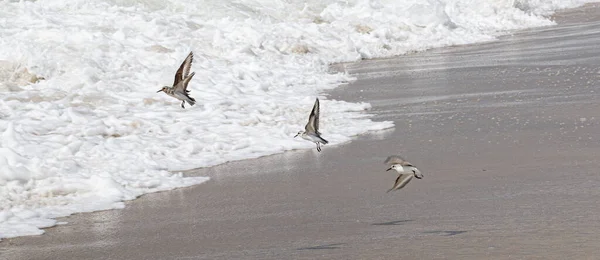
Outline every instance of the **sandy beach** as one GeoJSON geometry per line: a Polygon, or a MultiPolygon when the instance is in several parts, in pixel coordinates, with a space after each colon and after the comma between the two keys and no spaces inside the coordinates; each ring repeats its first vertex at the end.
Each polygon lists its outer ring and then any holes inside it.
{"type": "MultiPolygon", "coordinates": [[[[371,102],[375,121],[390,120],[395,122],[396,128],[358,137],[352,142],[336,146],[324,146],[321,153],[311,150],[299,150],[252,160],[239,161],[185,173],[191,176],[209,176],[212,180],[197,186],[147,195],[128,203],[125,209],[75,215],[60,220],[69,223],[47,229],[45,235],[7,239],[0,242],[0,259],[11,259],[596,259],[600,253],[599,160],[600,148],[600,48],[600,5],[590,5],[557,14],[555,18],[559,25],[519,32],[490,43],[437,49],[401,57],[334,65],[333,70],[347,70],[359,80],[329,92],[329,99],[371,102]],[[421,169],[425,176],[423,180],[414,180],[401,190],[388,193],[397,175],[386,170],[383,160],[390,154],[400,154],[421,169]]],[[[321,125],[323,136],[327,137],[327,125],[321,125]]],[[[321,107],[322,117],[327,117],[327,108],[321,107]]]]}

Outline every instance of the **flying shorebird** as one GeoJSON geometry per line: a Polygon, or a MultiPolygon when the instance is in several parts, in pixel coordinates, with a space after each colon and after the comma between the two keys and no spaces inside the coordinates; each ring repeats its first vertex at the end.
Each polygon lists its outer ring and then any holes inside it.
{"type": "Polygon", "coordinates": [[[319,99],[317,98],[314,105],[310,115],[309,120],[305,127],[305,131],[299,131],[293,138],[299,136],[304,139],[316,143],[317,147],[317,151],[321,151],[320,144],[328,144],[328,141],[324,139],[320,136],[319,127],[319,99]]]}
{"type": "Polygon", "coordinates": [[[195,99],[189,96],[187,88],[188,84],[192,78],[195,74],[195,72],[190,73],[191,65],[193,61],[193,54],[194,53],[190,52],[177,71],[175,77],[174,82],[172,87],[167,86],[161,87],[163,88],[156,93],[161,92],[161,91],[170,96],[182,101],[181,107],[185,109],[184,104],[187,101],[189,105],[193,106],[196,102],[195,99]]]}
{"type": "Polygon", "coordinates": [[[399,156],[394,155],[389,157],[383,162],[391,167],[386,170],[387,171],[393,170],[398,171],[399,175],[395,182],[394,186],[386,192],[394,190],[398,190],[402,188],[414,177],[418,179],[422,179],[423,175],[417,168],[410,163],[399,156]]]}

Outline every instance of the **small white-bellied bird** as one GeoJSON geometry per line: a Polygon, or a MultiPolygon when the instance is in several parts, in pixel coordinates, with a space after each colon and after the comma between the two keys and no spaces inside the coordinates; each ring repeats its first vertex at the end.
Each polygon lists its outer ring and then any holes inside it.
{"type": "Polygon", "coordinates": [[[410,163],[399,156],[393,155],[387,158],[384,163],[390,166],[386,171],[394,170],[398,172],[399,175],[395,182],[394,186],[389,190],[387,192],[394,190],[398,190],[402,188],[414,177],[418,179],[422,179],[423,175],[417,168],[410,163]]]}
{"type": "Polygon", "coordinates": [[[181,107],[185,109],[184,104],[186,102],[192,106],[196,103],[195,99],[189,96],[187,88],[188,84],[195,74],[195,72],[190,73],[191,65],[193,61],[193,54],[194,53],[190,52],[177,71],[175,77],[174,82],[172,87],[165,86],[160,90],[156,93],[161,92],[161,91],[170,96],[182,101],[181,107]]]}
{"type": "Polygon", "coordinates": [[[304,139],[316,143],[317,147],[317,151],[321,151],[320,144],[328,144],[328,141],[324,139],[320,136],[319,127],[319,117],[320,111],[319,106],[319,99],[317,98],[314,105],[310,115],[309,120],[305,127],[305,131],[299,131],[293,138],[299,136],[304,139]]]}

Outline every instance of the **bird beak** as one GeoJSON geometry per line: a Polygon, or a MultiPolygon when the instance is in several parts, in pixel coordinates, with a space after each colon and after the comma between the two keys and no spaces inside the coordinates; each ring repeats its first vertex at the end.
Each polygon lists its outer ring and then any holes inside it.
{"type": "Polygon", "coordinates": [[[157,91],[157,93],[163,91],[163,89],[160,89],[162,90],[157,91]]]}
{"type": "Polygon", "coordinates": [[[300,134],[297,134],[293,137],[295,138],[300,134]]]}
{"type": "Polygon", "coordinates": [[[385,171],[389,171],[392,170],[391,166],[390,168],[385,171]]]}

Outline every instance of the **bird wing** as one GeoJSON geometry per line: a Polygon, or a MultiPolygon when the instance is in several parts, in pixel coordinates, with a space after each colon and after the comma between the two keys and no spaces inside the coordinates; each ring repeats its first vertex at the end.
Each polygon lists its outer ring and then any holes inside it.
{"type": "Polygon", "coordinates": [[[189,90],[187,90],[187,88],[188,84],[195,74],[195,72],[192,72],[190,75],[185,78],[177,85],[175,87],[176,92],[179,91],[180,91],[186,94],[186,96],[188,92],[189,94],[189,90]]]}
{"type": "Polygon", "coordinates": [[[173,86],[177,86],[178,83],[184,79],[187,78],[190,72],[191,67],[193,60],[193,54],[191,51],[180,66],[175,76],[173,86]]]}
{"type": "Polygon", "coordinates": [[[319,99],[317,98],[313,107],[313,108],[309,117],[309,121],[305,127],[306,132],[313,132],[317,134],[320,134],[318,130],[319,130],[319,122],[320,106],[319,99]]]}
{"type": "Polygon", "coordinates": [[[403,188],[406,184],[410,182],[410,181],[413,177],[413,174],[399,174],[398,178],[397,178],[393,187],[389,190],[387,191],[389,192],[393,190],[397,190],[403,188]]]}
{"type": "Polygon", "coordinates": [[[387,157],[387,159],[383,162],[388,165],[399,164],[403,164],[401,163],[405,162],[404,158],[401,157],[397,155],[394,155],[387,157]]]}

